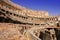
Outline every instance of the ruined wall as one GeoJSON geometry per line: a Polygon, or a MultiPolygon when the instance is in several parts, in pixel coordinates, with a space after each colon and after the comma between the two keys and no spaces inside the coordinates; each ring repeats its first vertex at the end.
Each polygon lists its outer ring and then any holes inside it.
{"type": "Polygon", "coordinates": [[[60,17],[58,21],[58,16],[50,16],[48,15],[48,12],[45,11],[36,11],[36,10],[25,9],[27,8],[22,7],[11,2],[9,0],[0,0],[0,40],[34,40],[34,39],[37,40],[37,39],[42,39],[42,40],[60,40],[59,38],[60,37],[60,30],[57,29],[60,28],[60,17]],[[50,28],[48,29],[48,28],[50,28]],[[53,28],[51,29],[51,28],[53,28]],[[50,30],[51,29],[51,30],[50,30]],[[53,30],[52,30],[53,29],[53,30]],[[31,31],[30,30],[31,30],[31,31]],[[31,34],[32,33],[32,34],[31,34]]]}
{"type": "Polygon", "coordinates": [[[27,9],[23,7],[17,5],[13,3],[8,1],[9,0],[4,1],[6,0],[1,0],[0,2],[1,4],[0,5],[1,8],[5,8],[4,9],[13,13],[17,13],[16,14],[27,16],[25,15],[29,16],[36,17],[41,17],[48,16],[48,12],[44,11],[39,11],[27,9]],[[2,1],[4,3],[1,3],[2,1]]]}
{"type": "Polygon", "coordinates": [[[26,40],[28,39],[24,37],[23,33],[25,29],[23,28],[25,28],[22,24],[22,26],[18,24],[6,23],[0,23],[0,40],[26,40]]]}

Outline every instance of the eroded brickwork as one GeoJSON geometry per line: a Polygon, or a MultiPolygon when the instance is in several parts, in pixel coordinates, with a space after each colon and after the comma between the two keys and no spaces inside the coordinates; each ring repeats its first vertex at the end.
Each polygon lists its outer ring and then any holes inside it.
{"type": "Polygon", "coordinates": [[[24,7],[17,5],[12,2],[9,1],[11,0],[0,0],[0,40],[60,40],[59,36],[60,38],[60,16],[49,16],[49,15],[47,11],[38,11],[24,8],[24,7]]]}

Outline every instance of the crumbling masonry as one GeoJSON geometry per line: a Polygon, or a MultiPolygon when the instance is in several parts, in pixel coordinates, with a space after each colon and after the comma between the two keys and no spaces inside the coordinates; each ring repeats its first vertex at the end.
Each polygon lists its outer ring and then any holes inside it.
{"type": "Polygon", "coordinates": [[[46,11],[39,11],[23,8],[25,7],[20,6],[15,4],[9,0],[0,0],[0,40],[60,40],[60,16],[49,16],[48,12],[46,11]]]}

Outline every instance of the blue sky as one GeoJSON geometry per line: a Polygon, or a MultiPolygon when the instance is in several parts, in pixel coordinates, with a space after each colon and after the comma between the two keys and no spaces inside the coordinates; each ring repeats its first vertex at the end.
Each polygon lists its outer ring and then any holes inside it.
{"type": "Polygon", "coordinates": [[[30,9],[35,10],[48,11],[49,15],[59,15],[60,13],[60,0],[9,0],[17,4],[27,8],[30,9]]]}

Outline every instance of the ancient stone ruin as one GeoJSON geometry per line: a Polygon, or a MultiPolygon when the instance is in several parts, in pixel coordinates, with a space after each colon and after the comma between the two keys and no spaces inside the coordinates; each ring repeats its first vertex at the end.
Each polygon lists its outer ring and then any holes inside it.
{"type": "Polygon", "coordinates": [[[48,12],[46,11],[39,11],[28,9],[27,9],[24,7],[18,5],[14,3],[9,0],[0,0],[0,40],[60,40],[60,16],[49,16],[48,12]]]}

